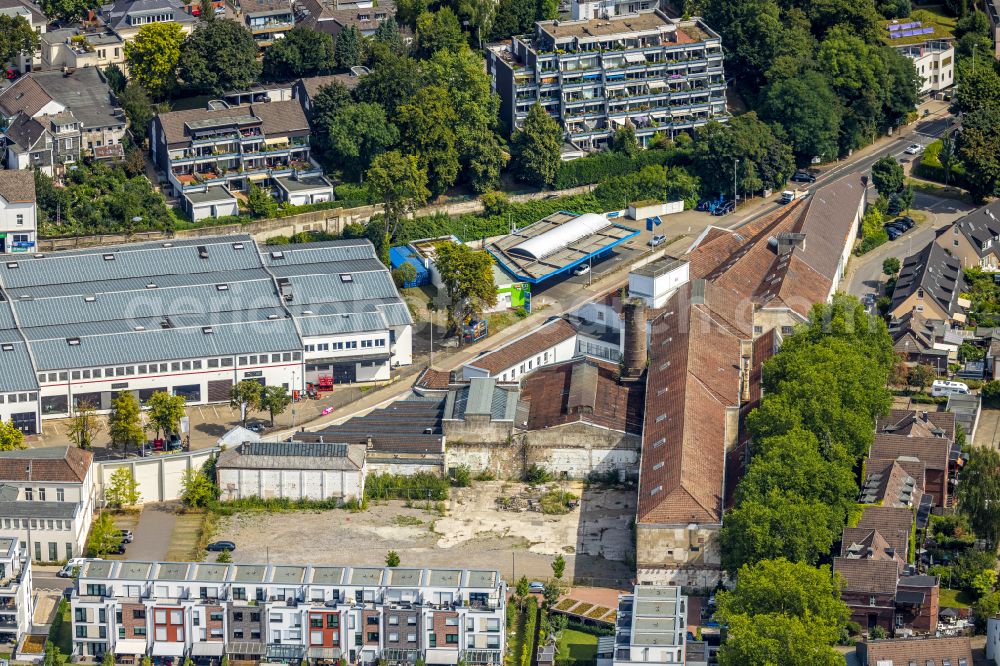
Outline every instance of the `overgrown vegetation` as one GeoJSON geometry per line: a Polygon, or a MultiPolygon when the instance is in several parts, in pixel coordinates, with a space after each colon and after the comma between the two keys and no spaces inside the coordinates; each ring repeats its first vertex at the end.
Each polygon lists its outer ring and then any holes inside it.
{"type": "Polygon", "coordinates": [[[439,501],[447,499],[450,486],[449,480],[428,472],[420,472],[413,475],[407,475],[384,473],[371,475],[366,478],[365,487],[365,496],[370,499],[397,499],[439,501]]]}

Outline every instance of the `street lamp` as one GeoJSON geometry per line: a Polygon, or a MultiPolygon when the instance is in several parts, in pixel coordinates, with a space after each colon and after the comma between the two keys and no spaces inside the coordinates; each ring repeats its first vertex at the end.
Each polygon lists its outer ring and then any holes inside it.
{"type": "Polygon", "coordinates": [[[734,197],[733,201],[734,205],[734,211],[737,201],[737,167],[739,160],[734,157],[734,168],[733,187],[734,197]]]}

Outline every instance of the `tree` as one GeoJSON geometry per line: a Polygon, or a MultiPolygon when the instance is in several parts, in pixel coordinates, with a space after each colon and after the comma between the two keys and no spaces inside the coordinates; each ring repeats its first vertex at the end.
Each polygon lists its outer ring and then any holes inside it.
{"type": "Polygon", "coordinates": [[[5,14],[0,16],[0,58],[4,64],[13,61],[21,54],[32,54],[37,50],[39,42],[39,36],[24,17],[19,15],[16,16],[5,14]]]}
{"type": "Polygon", "coordinates": [[[104,558],[121,544],[122,536],[114,524],[111,515],[105,512],[101,512],[97,519],[93,521],[88,541],[88,557],[104,558]]]}
{"type": "Polygon", "coordinates": [[[115,95],[120,94],[124,89],[127,83],[127,78],[120,66],[113,63],[104,68],[104,73],[108,86],[115,95]]]}
{"type": "Polygon", "coordinates": [[[433,12],[425,12],[417,18],[416,42],[418,53],[424,57],[429,57],[440,50],[457,50],[466,44],[466,39],[463,33],[457,17],[450,7],[446,5],[433,12]]]}
{"type": "Polygon", "coordinates": [[[983,401],[989,404],[995,405],[1000,402],[1000,381],[996,380],[991,380],[984,383],[981,392],[983,401]]]}
{"type": "Polygon", "coordinates": [[[563,593],[563,589],[559,580],[554,579],[549,579],[544,585],[542,593],[543,599],[543,604],[545,608],[551,608],[558,602],[559,598],[563,593]]]}
{"type": "Polygon", "coordinates": [[[774,560],[764,560],[756,564],[743,567],[739,570],[735,590],[718,593],[717,617],[726,624],[739,616],[767,615],[772,614],[796,617],[809,627],[810,632],[830,644],[836,642],[850,617],[850,611],[841,599],[839,583],[827,565],[816,568],[803,563],[794,563],[781,558],[774,560]]]}
{"type": "Polygon", "coordinates": [[[230,406],[240,408],[241,420],[243,427],[247,427],[246,426],[249,411],[256,411],[260,409],[260,404],[263,387],[258,382],[251,380],[243,380],[231,387],[230,394],[230,406]]]}
{"type": "Polygon", "coordinates": [[[117,96],[119,104],[124,111],[129,122],[130,130],[138,143],[142,144],[148,135],[149,125],[156,111],[147,91],[139,84],[133,81],[128,83],[125,87],[117,96]]]}
{"type": "Polygon", "coordinates": [[[694,171],[700,176],[704,191],[719,193],[732,193],[735,185],[738,192],[753,193],[766,189],[783,187],[794,170],[795,164],[791,149],[779,140],[768,124],[759,120],[753,111],[724,124],[712,122],[698,129],[692,157],[694,171]]]}
{"type": "Polygon", "coordinates": [[[1000,592],[993,592],[977,600],[972,606],[972,611],[976,633],[981,634],[985,633],[987,624],[989,618],[994,617],[1000,612],[1000,592]]]}
{"type": "Polygon", "coordinates": [[[218,498],[218,489],[212,481],[203,471],[192,468],[183,471],[181,482],[182,490],[180,498],[183,503],[189,507],[202,508],[218,498]]]}
{"type": "Polygon", "coordinates": [[[517,34],[522,34],[530,31],[539,13],[539,0],[500,0],[497,7],[491,33],[491,40],[502,40],[517,34]]]}
{"type": "Polygon", "coordinates": [[[219,552],[216,558],[216,563],[232,563],[232,558],[229,549],[224,549],[219,552]]]}
{"type": "Polygon", "coordinates": [[[484,35],[489,35],[496,14],[497,4],[494,0],[458,0],[458,14],[460,18],[475,30],[476,42],[477,46],[482,48],[484,35]]]}
{"type": "Polygon", "coordinates": [[[626,125],[617,129],[612,136],[611,149],[629,158],[634,158],[638,153],[640,149],[636,136],[634,128],[630,123],[626,123],[626,125]]]}
{"type": "Polygon", "coordinates": [[[841,104],[825,76],[814,70],[808,70],[797,76],[782,78],[774,82],[764,91],[761,118],[781,126],[794,154],[797,165],[806,166],[814,156],[827,161],[837,156],[839,130],[842,117],[841,104]]]}
{"type": "Polygon", "coordinates": [[[291,397],[283,386],[277,385],[264,387],[261,393],[260,400],[260,408],[269,412],[271,426],[274,426],[274,422],[275,416],[284,412],[291,403],[291,397]]]}
{"type": "Polygon", "coordinates": [[[87,0],[41,0],[40,5],[44,14],[49,20],[58,19],[68,23],[72,23],[86,16],[87,12],[93,5],[87,0]]]}
{"type": "Polygon", "coordinates": [[[1000,75],[993,66],[986,65],[973,68],[970,63],[962,63],[957,67],[956,76],[957,84],[950,110],[954,115],[970,113],[988,108],[1000,106],[1000,75]]]}
{"type": "Polygon", "coordinates": [[[64,666],[67,661],[66,657],[56,645],[50,640],[46,640],[44,648],[43,666],[64,666]]]}
{"type": "Polygon", "coordinates": [[[959,503],[959,511],[968,517],[973,530],[980,537],[986,539],[991,545],[996,545],[1000,536],[1000,451],[983,447],[973,447],[969,453],[969,461],[961,472],[956,495],[959,503]]]}
{"type": "Polygon", "coordinates": [[[393,237],[400,222],[418,208],[425,204],[430,195],[426,171],[420,168],[416,157],[402,154],[395,150],[381,154],[374,159],[367,173],[368,187],[374,198],[382,202],[384,211],[383,234],[383,263],[388,266],[388,243],[393,237]]]}
{"type": "Polygon", "coordinates": [[[94,406],[85,400],[78,404],[75,412],[70,418],[65,429],[66,436],[70,438],[82,449],[88,449],[92,447],[94,438],[103,430],[103,424],[97,415],[94,406]]]}
{"type": "Polygon", "coordinates": [[[811,627],[799,618],[777,614],[759,614],[751,616],[736,615],[728,627],[727,639],[718,651],[718,666],[838,666],[844,664],[844,658],[818,636],[811,632],[811,627]]]}
{"type": "Polygon", "coordinates": [[[385,110],[387,117],[394,118],[398,107],[408,101],[417,90],[420,76],[417,62],[405,54],[394,53],[387,48],[375,48],[371,64],[370,73],[362,77],[354,91],[356,101],[377,103],[385,110]]]}
{"type": "MultiPolygon", "coordinates": [[[[152,666],[152,662],[150,657],[147,655],[143,656],[140,662],[140,666],[152,666]]],[[[228,659],[228,655],[223,655],[222,661],[220,662],[221,666],[229,666],[228,659]]]]}
{"type": "Polygon", "coordinates": [[[747,564],[752,564],[762,560],[786,557],[793,562],[802,562],[812,565],[828,552],[840,534],[840,526],[833,528],[838,516],[831,507],[816,499],[806,499],[772,488],[766,496],[743,501],[729,513],[720,534],[723,567],[732,572],[747,564]]]}
{"type": "Polygon", "coordinates": [[[254,218],[272,218],[276,217],[278,210],[278,204],[269,191],[256,184],[252,184],[247,195],[246,205],[249,212],[254,218]]]}
{"type": "Polygon", "coordinates": [[[882,264],[882,273],[891,277],[899,273],[901,267],[901,263],[899,259],[895,257],[887,257],[882,264]]]}
{"type": "Polygon", "coordinates": [[[101,666],[116,666],[115,655],[112,650],[106,650],[101,660],[101,666]]]}
{"type": "Polygon", "coordinates": [[[207,22],[214,21],[216,17],[216,8],[213,0],[199,0],[199,17],[202,22],[207,22]]]}
{"type": "Polygon", "coordinates": [[[108,415],[108,429],[112,448],[121,447],[123,454],[127,453],[129,444],[137,448],[145,442],[145,430],[141,422],[140,409],[139,405],[133,394],[123,390],[112,400],[111,409],[108,415]]]}
{"type": "Polygon", "coordinates": [[[456,181],[460,167],[454,125],[459,121],[455,109],[451,104],[447,90],[437,86],[427,86],[419,90],[408,103],[399,108],[396,122],[400,129],[401,142],[405,153],[416,155],[419,167],[427,173],[428,187],[432,195],[441,195],[456,181]]]}
{"type": "MultiPolygon", "coordinates": [[[[382,45],[388,48],[390,52],[398,55],[402,53],[406,48],[399,30],[399,26],[395,18],[390,15],[380,23],[373,36],[374,42],[382,45]]],[[[401,6],[397,2],[397,7],[401,6]]]]}
{"type": "Polygon", "coordinates": [[[334,115],[343,107],[352,102],[351,92],[341,81],[335,80],[320,87],[312,102],[310,112],[312,121],[317,124],[316,130],[325,131],[328,121],[324,121],[325,117],[334,115]]]}
{"type": "Polygon", "coordinates": [[[390,550],[387,554],[385,560],[386,566],[391,567],[396,567],[400,566],[401,559],[398,553],[394,550],[390,550]]]}
{"type": "Polygon", "coordinates": [[[886,155],[873,164],[871,170],[871,174],[872,182],[878,192],[883,196],[888,197],[898,192],[903,188],[904,182],[904,174],[903,169],[899,162],[891,155],[886,155]]]}
{"type": "Polygon", "coordinates": [[[25,449],[29,447],[24,443],[24,433],[14,426],[13,419],[5,423],[0,419],[0,451],[15,451],[18,449],[25,449]]]}
{"type": "Polygon", "coordinates": [[[159,22],[142,25],[134,39],[125,42],[124,51],[129,73],[133,81],[155,96],[163,97],[171,93],[176,85],[177,77],[177,69],[185,36],[180,24],[173,22],[159,22]]]}
{"type": "Polygon", "coordinates": [[[957,149],[954,137],[954,133],[946,133],[941,140],[941,148],[939,152],[938,157],[942,167],[944,182],[945,185],[949,184],[952,171],[957,162],[957,149]]]}
{"type": "Polygon", "coordinates": [[[185,416],[185,398],[181,396],[175,396],[165,391],[157,391],[147,401],[149,423],[155,430],[158,439],[161,432],[165,435],[179,432],[180,420],[185,416]]]}
{"type": "Polygon", "coordinates": [[[278,40],[265,50],[263,60],[263,75],[270,80],[287,80],[290,76],[299,77],[309,77],[328,72],[337,66],[334,41],[332,35],[299,25],[285,33],[284,38],[278,40]]]}
{"type": "Polygon", "coordinates": [[[908,385],[913,386],[921,390],[927,387],[933,380],[937,373],[932,366],[924,364],[919,364],[911,368],[907,376],[907,381],[908,385]]]}
{"type": "Polygon", "coordinates": [[[526,576],[521,575],[516,584],[515,592],[520,604],[526,598],[530,592],[530,584],[526,576]]]}
{"type": "Polygon", "coordinates": [[[334,49],[334,62],[337,67],[343,69],[349,69],[361,63],[362,47],[362,37],[356,26],[352,25],[341,31],[337,37],[334,49]]]}
{"type": "Polygon", "coordinates": [[[553,572],[553,576],[558,580],[561,580],[565,572],[566,562],[562,554],[558,554],[551,563],[551,567],[553,572]]]}
{"type": "Polygon", "coordinates": [[[959,135],[958,156],[966,168],[966,180],[971,194],[981,200],[994,194],[1000,181],[1000,106],[990,106],[967,113],[963,118],[963,127],[959,135]]]}
{"type": "Polygon", "coordinates": [[[184,41],[182,51],[178,62],[180,77],[193,92],[219,94],[231,90],[239,90],[247,88],[259,79],[262,67],[258,58],[258,46],[248,29],[237,21],[219,20],[200,24],[184,41]]]}
{"type": "Polygon", "coordinates": [[[105,501],[112,507],[119,508],[137,504],[141,496],[138,483],[135,479],[130,468],[122,467],[112,473],[107,487],[105,491],[105,501]]]}
{"type": "Polygon", "coordinates": [[[493,275],[493,261],[489,254],[482,250],[476,251],[463,244],[446,242],[438,245],[435,264],[448,294],[448,315],[451,328],[456,331],[468,318],[475,318],[483,312],[496,304],[497,293],[493,275]]]}
{"type": "Polygon", "coordinates": [[[560,163],[563,133],[558,123],[547,114],[537,101],[530,109],[521,129],[515,133],[512,144],[516,163],[515,174],[520,179],[540,187],[548,187],[554,184],[560,163]]]}

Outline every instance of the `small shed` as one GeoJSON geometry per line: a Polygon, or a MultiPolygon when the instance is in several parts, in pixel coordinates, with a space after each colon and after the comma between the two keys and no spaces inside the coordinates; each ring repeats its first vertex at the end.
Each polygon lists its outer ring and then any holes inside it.
{"type": "Polygon", "coordinates": [[[416,252],[409,246],[397,246],[390,249],[390,263],[393,270],[400,268],[404,264],[410,264],[416,271],[416,278],[403,284],[404,288],[418,287],[430,284],[431,280],[430,272],[416,252]]]}

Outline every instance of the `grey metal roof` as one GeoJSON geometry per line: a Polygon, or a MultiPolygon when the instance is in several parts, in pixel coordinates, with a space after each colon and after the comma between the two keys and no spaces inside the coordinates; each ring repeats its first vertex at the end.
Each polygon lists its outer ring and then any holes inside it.
{"type": "Polygon", "coordinates": [[[368,240],[337,241],[280,247],[282,259],[273,259],[270,248],[259,248],[248,234],[142,243],[9,258],[0,262],[0,344],[15,344],[6,359],[0,358],[0,390],[36,390],[36,372],[260,352],[299,351],[303,346],[301,337],[383,330],[412,323],[407,306],[401,300],[388,271],[377,260],[368,240]],[[284,299],[275,280],[289,282],[291,300],[284,299]],[[301,335],[290,315],[301,319],[301,335]],[[16,344],[27,339],[30,349],[16,344]],[[263,264],[274,265],[273,274],[263,264]]]}
{"type": "Polygon", "coordinates": [[[365,458],[365,445],[323,442],[257,442],[244,442],[240,446],[221,452],[217,466],[221,469],[229,468],[240,469],[292,469],[359,470],[363,466],[365,458]]]}
{"type": "Polygon", "coordinates": [[[236,201],[236,197],[224,187],[218,186],[205,188],[207,190],[200,192],[189,192],[184,194],[184,197],[193,204],[220,202],[228,203],[236,201]]]}
{"type": "Polygon", "coordinates": [[[474,378],[466,385],[450,390],[445,403],[445,419],[463,420],[467,415],[476,415],[489,416],[494,421],[513,420],[520,392],[515,388],[498,386],[496,378],[474,378]]]}
{"type": "Polygon", "coordinates": [[[60,519],[71,519],[75,517],[79,508],[79,504],[72,502],[0,501],[0,515],[13,518],[60,519]]]}
{"type": "Polygon", "coordinates": [[[31,72],[28,76],[34,78],[51,98],[67,107],[82,124],[84,129],[107,127],[124,127],[125,123],[124,117],[115,114],[115,107],[110,100],[110,90],[94,67],[81,67],[67,74],[60,70],[31,72]]]}

